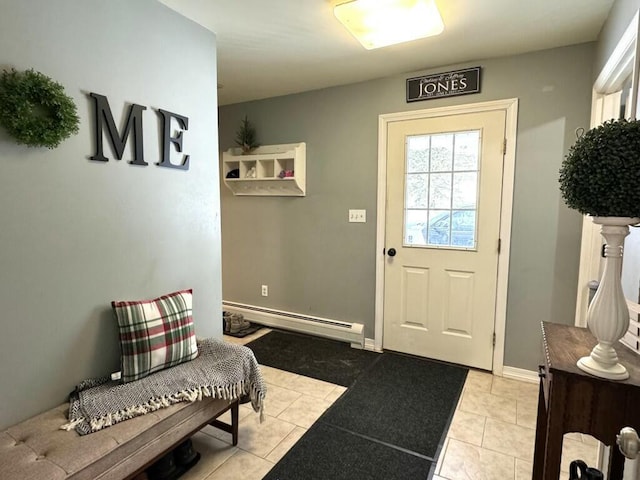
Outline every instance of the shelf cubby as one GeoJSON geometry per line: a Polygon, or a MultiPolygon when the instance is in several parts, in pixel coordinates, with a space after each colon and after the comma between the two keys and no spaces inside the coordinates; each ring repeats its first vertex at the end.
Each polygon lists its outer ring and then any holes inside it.
{"type": "Polygon", "coordinates": [[[306,143],[263,146],[257,148],[248,154],[243,154],[241,148],[231,148],[222,154],[224,182],[234,195],[245,196],[304,196],[306,189],[306,143]],[[237,176],[229,177],[230,173],[237,170],[237,176]],[[292,172],[286,176],[280,172],[292,172]]]}

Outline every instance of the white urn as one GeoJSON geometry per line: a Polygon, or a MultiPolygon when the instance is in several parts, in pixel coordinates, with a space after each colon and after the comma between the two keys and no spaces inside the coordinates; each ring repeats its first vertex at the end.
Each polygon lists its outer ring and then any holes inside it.
{"type": "Polygon", "coordinates": [[[625,334],[629,326],[629,314],[621,283],[621,275],[624,239],[629,233],[629,225],[634,225],[640,223],[640,218],[630,217],[593,217],[593,223],[601,225],[601,233],[605,240],[604,255],[604,268],[599,287],[589,307],[587,315],[587,325],[593,335],[597,338],[598,342],[589,356],[585,356],[578,360],[577,366],[582,370],[598,377],[615,380],[623,380],[628,378],[629,374],[624,366],[618,362],[618,358],[614,346],[625,334]]]}

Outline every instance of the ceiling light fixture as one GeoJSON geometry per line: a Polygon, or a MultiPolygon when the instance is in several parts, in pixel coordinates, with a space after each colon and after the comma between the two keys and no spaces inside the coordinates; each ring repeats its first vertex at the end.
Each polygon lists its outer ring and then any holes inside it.
{"type": "Polygon", "coordinates": [[[444,29],[444,24],[434,0],[354,0],[349,2],[340,4],[334,7],[334,14],[337,18],[360,42],[367,49],[373,49],[414,40],[440,34],[444,29]]]}

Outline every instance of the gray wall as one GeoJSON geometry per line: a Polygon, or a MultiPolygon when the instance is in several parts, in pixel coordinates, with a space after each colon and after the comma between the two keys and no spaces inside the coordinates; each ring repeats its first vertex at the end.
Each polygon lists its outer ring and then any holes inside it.
{"type": "Polygon", "coordinates": [[[505,365],[535,370],[540,356],[540,321],[545,320],[573,324],[580,243],[581,216],[565,208],[559,193],[557,178],[562,158],[575,139],[575,128],[588,126],[590,113],[593,43],[509,57],[476,61],[351,85],[220,107],[220,149],[233,147],[235,132],[245,114],[255,123],[262,145],[307,141],[307,196],[302,198],[234,197],[225,186],[221,187],[223,247],[223,299],[366,324],[365,337],[373,338],[375,287],[375,251],[378,114],[517,97],[519,101],[518,138],[505,355],[505,365]],[[409,104],[405,103],[405,79],[411,76],[475,65],[483,66],[482,94],[409,104]],[[367,224],[348,224],[346,215],[349,208],[367,209],[367,224]],[[269,297],[260,297],[260,284],[269,284],[269,297]]]}
{"type": "Polygon", "coordinates": [[[198,336],[219,336],[221,303],[215,35],[153,0],[21,0],[0,0],[0,44],[2,48],[2,67],[33,68],[60,82],[77,104],[81,121],[79,133],[54,150],[17,146],[0,127],[0,304],[2,308],[0,343],[0,429],[65,401],[68,393],[83,378],[107,374],[119,368],[119,355],[116,324],[110,310],[110,300],[149,298],[183,288],[194,288],[194,319],[198,336]],[[129,102],[148,106],[144,114],[145,154],[149,167],[135,167],[123,160],[101,163],[87,160],[93,152],[91,105],[86,93],[92,91],[106,95],[118,122],[129,102]],[[191,155],[191,169],[185,172],[154,166],[159,158],[157,107],[189,116],[189,129],[184,135],[184,151],[191,155]]]}

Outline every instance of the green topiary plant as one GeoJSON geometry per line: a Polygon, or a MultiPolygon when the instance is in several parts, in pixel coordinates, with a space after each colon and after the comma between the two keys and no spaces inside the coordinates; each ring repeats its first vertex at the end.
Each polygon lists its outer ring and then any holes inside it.
{"type": "Polygon", "coordinates": [[[592,216],[633,217],[640,217],[640,120],[622,120],[608,121],[582,135],[570,149],[561,167],[559,180],[561,193],[568,207],[592,216]]]}
{"type": "Polygon", "coordinates": [[[257,141],[255,128],[249,121],[247,116],[245,116],[244,120],[242,120],[241,126],[236,134],[236,144],[240,146],[244,154],[247,154],[261,145],[257,141]]]}
{"type": "Polygon", "coordinates": [[[0,124],[16,139],[17,143],[35,147],[43,146],[51,149],[56,147],[65,139],[78,132],[79,118],[74,100],[65,94],[63,86],[41,73],[31,70],[20,72],[13,69],[3,72],[0,78],[0,124]]]}

